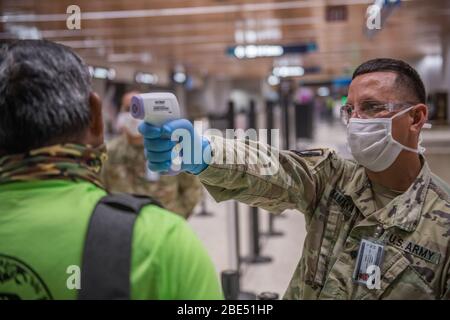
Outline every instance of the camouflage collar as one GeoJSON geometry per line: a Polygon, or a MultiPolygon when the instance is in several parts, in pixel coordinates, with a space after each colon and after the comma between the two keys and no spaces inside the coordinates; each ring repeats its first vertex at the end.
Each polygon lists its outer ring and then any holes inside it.
{"type": "Polygon", "coordinates": [[[379,210],[376,209],[370,182],[362,167],[357,170],[360,182],[354,192],[349,194],[358,208],[365,217],[371,216],[380,223],[387,229],[393,227],[397,227],[405,231],[410,232],[415,230],[420,220],[424,203],[431,177],[431,172],[427,163],[423,157],[423,165],[419,174],[408,190],[393,200],[385,207],[379,210]]]}
{"type": "Polygon", "coordinates": [[[103,188],[99,178],[99,175],[102,165],[106,159],[106,148],[103,144],[100,147],[94,148],[88,145],[70,144],[60,144],[34,149],[22,154],[8,155],[0,158],[0,184],[22,181],[55,179],[80,180],[87,180],[102,188],[103,188]]]}

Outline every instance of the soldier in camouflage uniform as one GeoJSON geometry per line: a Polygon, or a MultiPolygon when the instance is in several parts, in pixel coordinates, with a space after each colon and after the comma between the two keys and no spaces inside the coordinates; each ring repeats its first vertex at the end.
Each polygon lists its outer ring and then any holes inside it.
{"type": "MultiPolygon", "coordinates": [[[[349,91],[348,102],[353,111],[347,117],[369,120],[361,130],[369,138],[371,119],[362,116],[377,111],[373,118],[388,119],[398,114],[392,121],[392,136],[410,150],[403,149],[396,154],[383,154],[372,163],[361,158],[356,145],[351,151],[363,164],[341,158],[333,150],[323,149],[300,151],[278,151],[261,143],[255,146],[239,140],[229,140],[216,136],[210,137],[211,161],[198,174],[201,181],[217,202],[232,199],[276,213],[295,208],[305,214],[307,234],[302,255],[285,295],[284,299],[450,299],[450,206],[448,185],[432,174],[423,155],[409,151],[418,146],[420,131],[426,120],[425,89],[416,71],[404,62],[390,59],[377,59],[365,63],[356,70],[349,91]],[[371,273],[359,267],[368,262],[379,268],[379,281],[363,283],[371,273]],[[408,109],[384,107],[388,101],[413,101],[408,109]],[[268,167],[277,163],[279,169],[268,175],[268,167]],[[382,170],[368,169],[384,163],[389,165],[382,170]],[[386,155],[393,157],[386,162],[386,155]]],[[[146,138],[148,152],[163,139],[156,137],[154,129],[148,127],[141,130],[146,138]]],[[[389,147],[394,142],[385,140],[381,147],[389,147]]],[[[381,130],[375,134],[389,135],[381,130]]],[[[149,167],[158,166],[150,160],[149,167]]]]}
{"type": "Polygon", "coordinates": [[[122,133],[107,144],[108,159],[103,166],[102,179],[106,188],[111,192],[120,192],[136,194],[148,195],[161,202],[164,207],[186,218],[190,216],[194,208],[202,197],[202,188],[201,184],[196,176],[186,173],[182,173],[176,176],[161,175],[151,172],[147,169],[142,137],[137,131],[138,121],[132,118],[129,112],[129,107],[131,103],[131,97],[139,92],[130,92],[125,94],[122,100],[122,107],[118,119],[118,129],[122,133]]]}
{"type": "MultiPolygon", "coordinates": [[[[449,297],[449,271],[450,203],[442,181],[433,176],[425,162],[419,175],[408,190],[394,199],[385,207],[377,207],[372,187],[363,167],[354,162],[342,159],[333,151],[326,149],[319,149],[300,152],[280,151],[281,168],[276,175],[270,176],[258,174],[261,170],[258,165],[250,166],[212,163],[200,176],[201,181],[216,201],[224,201],[232,198],[276,213],[295,208],[305,214],[307,233],[302,256],[285,295],[285,299],[407,299],[419,299],[449,297]],[[352,278],[360,240],[366,236],[379,238],[387,243],[381,268],[381,290],[369,289],[365,286],[355,284],[352,278]]],[[[222,152],[235,153],[236,158],[246,150],[257,152],[238,142],[233,150],[220,151],[221,139],[213,136],[210,141],[216,157],[226,157],[222,152]]]]}

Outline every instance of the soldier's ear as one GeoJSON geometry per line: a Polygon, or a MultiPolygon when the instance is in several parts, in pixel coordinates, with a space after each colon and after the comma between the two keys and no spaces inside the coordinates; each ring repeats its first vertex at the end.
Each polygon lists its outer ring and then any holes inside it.
{"type": "Polygon", "coordinates": [[[426,122],[428,118],[428,109],[426,105],[424,104],[419,104],[415,106],[413,110],[413,114],[411,120],[411,130],[417,134],[419,134],[423,126],[426,122]]]}
{"type": "Polygon", "coordinates": [[[91,92],[89,98],[90,117],[89,134],[90,138],[89,144],[98,145],[103,143],[103,133],[104,127],[103,129],[102,107],[102,103],[100,97],[95,92],[91,92]]]}

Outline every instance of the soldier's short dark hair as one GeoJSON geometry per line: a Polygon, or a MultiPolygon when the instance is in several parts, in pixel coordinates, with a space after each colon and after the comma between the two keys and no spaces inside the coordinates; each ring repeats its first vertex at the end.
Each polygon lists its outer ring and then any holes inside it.
{"type": "Polygon", "coordinates": [[[67,47],[46,40],[18,40],[6,42],[0,45],[0,152],[9,154],[25,152],[32,149],[56,143],[74,142],[83,135],[90,122],[89,97],[91,90],[91,79],[88,68],[79,56],[67,47]]]}
{"type": "Polygon", "coordinates": [[[386,71],[395,72],[397,75],[395,83],[398,87],[406,89],[412,97],[416,98],[418,103],[426,103],[426,90],[420,76],[414,68],[407,63],[401,60],[386,58],[377,58],[365,62],[356,68],[353,74],[352,79],[360,75],[375,72],[382,72],[386,71]]]}

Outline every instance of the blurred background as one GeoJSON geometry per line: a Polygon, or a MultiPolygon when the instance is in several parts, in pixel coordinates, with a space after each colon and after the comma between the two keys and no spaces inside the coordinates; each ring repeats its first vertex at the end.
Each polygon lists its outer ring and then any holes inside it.
{"type": "MultiPolygon", "coordinates": [[[[371,58],[384,57],[404,59],[418,70],[426,86],[432,129],[423,133],[426,156],[433,171],[450,184],[450,0],[368,0],[303,0],[299,1],[239,0],[105,0],[101,1],[87,0],[0,0],[0,41],[11,39],[48,39],[72,47],[89,65],[95,89],[103,99],[106,136],[108,140],[118,134],[116,119],[121,107],[121,96],[131,89],[143,92],[168,91],[176,93],[184,116],[192,120],[202,119],[208,128],[280,128],[282,148],[299,149],[321,146],[335,148],[343,157],[350,157],[346,147],[345,126],[339,121],[339,107],[345,103],[352,72],[361,63],[371,58]]],[[[300,257],[305,233],[303,216],[297,212],[286,212],[279,218],[269,218],[268,213],[231,202],[217,204],[205,194],[189,222],[207,246],[219,273],[227,269],[240,270],[241,290],[256,293],[271,291],[282,294],[300,257]]]]}

